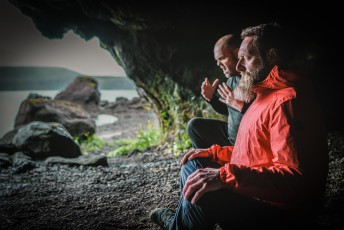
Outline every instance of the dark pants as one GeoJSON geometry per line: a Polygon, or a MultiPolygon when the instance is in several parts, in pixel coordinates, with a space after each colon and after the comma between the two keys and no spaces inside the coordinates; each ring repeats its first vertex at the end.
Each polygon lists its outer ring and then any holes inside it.
{"type": "Polygon", "coordinates": [[[228,138],[228,130],[227,123],[219,120],[195,117],[188,122],[187,129],[189,137],[194,148],[210,148],[213,144],[217,144],[223,146],[233,145],[228,138]]]}
{"type": "MultiPolygon", "coordinates": [[[[214,229],[215,224],[218,223],[224,229],[245,229],[249,227],[257,228],[259,226],[264,226],[265,230],[268,227],[272,227],[281,229],[280,226],[288,224],[285,216],[282,211],[263,202],[256,199],[245,197],[234,193],[227,189],[220,189],[220,190],[209,192],[203,195],[197,203],[198,204],[193,205],[187,200],[185,200],[182,194],[175,215],[173,224],[170,228],[170,230],[189,229],[214,229]],[[281,219],[283,216],[283,222],[281,219]]],[[[205,158],[197,158],[197,159],[189,161],[181,167],[181,189],[182,189],[189,175],[197,169],[206,167],[219,168],[219,165],[205,158]]]]}

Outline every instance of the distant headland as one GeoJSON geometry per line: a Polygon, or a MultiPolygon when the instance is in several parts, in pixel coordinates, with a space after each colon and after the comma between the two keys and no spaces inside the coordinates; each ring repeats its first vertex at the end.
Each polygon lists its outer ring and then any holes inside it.
{"type": "MultiPolygon", "coordinates": [[[[21,90],[60,90],[64,89],[67,85],[73,81],[75,77],[82,76],[86,76],[82,74],[69,69],[56,67],[0,67],[0,90],[4,91],[21,90]]],[[[97,80],[99,89],[102,90],[132,90],[136,89],[135,83],[127,77],[117,76],[92,76],[86,75],[97,80]]]]}

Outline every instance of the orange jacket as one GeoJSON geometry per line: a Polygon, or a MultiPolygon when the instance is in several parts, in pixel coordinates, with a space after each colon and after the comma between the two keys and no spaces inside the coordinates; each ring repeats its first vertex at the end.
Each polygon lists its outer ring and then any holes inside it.
{"type": "Polygon", "coordinates": [[[225,185],[238,193],[263,200],[283,208],[293,208],[300,209],[306,206],[322,197],[325,187],[328,170],[328,157],[326,132],[320,110],[315,102],[315,97],[310,89],[308,80],[284,71],[280,71],[275,66],[266,79],[254,87],[256,98],[243,117],[239,129],[235,146],[229,146],[221,147],[215,144],[207,150],[211,153],[212,159],[223,165],[220,169],[220,176],[225,185]]]}

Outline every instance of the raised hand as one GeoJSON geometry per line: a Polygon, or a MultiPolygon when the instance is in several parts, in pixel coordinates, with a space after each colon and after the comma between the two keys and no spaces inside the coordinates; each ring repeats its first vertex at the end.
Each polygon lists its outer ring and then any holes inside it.
{"type": "Polygon", "coordinates": [[[219,85],[219,89],[216,91],[218,92],[220,96],[219,100],[224,103],[231,107],[236,109],[239,111],[241,111],[244,105],[244,102],[240,101],[235,99],[233,95],[233,91],[224,83],[223,83],[219,85]]]}
{"type": "Polygon", "coordinates": [[[217,79],[212,83],[214,84],[210,84],[209,79],[206,77],[201,86],[201,93],[204,98],[208,101],[210,101],[212,99],[218,84],[219,84],[219,79],[217,79]]]}

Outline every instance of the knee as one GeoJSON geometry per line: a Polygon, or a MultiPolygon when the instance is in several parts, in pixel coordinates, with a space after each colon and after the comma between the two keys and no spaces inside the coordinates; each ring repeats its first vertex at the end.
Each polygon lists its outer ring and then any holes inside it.
{"type": "Polygon", "coordinates": [[[191,160],[187,160],[185,164],[181,166],[180,175],[182,181],[186,182],[187,178],[198,169],[208,167],[213,167],[213,163],[215,166],[215,163],[209,160],[211,159],[207,158],[198,158],[191,160]]]}
{"type": "Polygon", "coordinates": [[[183,185],[185,183],[188,177],[192,172],[191,168],[188,164],[189,162],[187,161],[181,168],[180,173],[180,177],[183,185]]]}
{"type": "Polygon", "coordinates": [[[195,171],[196,171],[198,167],[197,166],[197,162],[194,160],[188,160],[181,168],[180,175],[183,186],[189,176],[190,175],[195,171]]]}
{"type": "Polygon", "coordinates": [[[187,129],[188,133],[195,132],[193,131],[197,130],[200,125],[204,119],[199,117],[194,117],[196,118],[192,118],[191,121],[190,119],[187,125],[187,129]]]}

